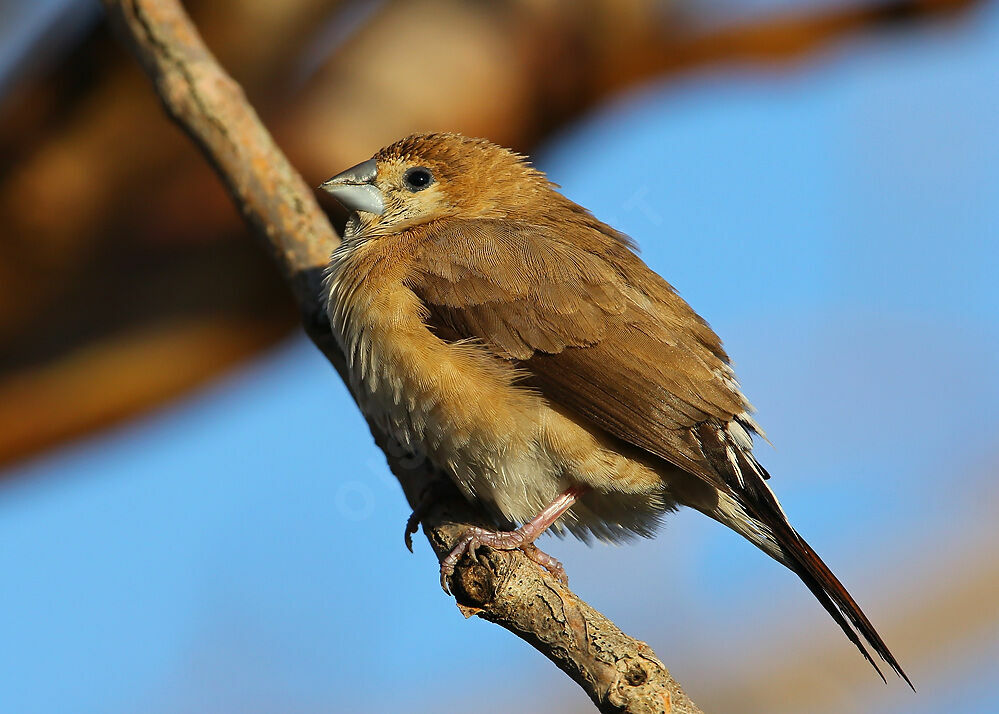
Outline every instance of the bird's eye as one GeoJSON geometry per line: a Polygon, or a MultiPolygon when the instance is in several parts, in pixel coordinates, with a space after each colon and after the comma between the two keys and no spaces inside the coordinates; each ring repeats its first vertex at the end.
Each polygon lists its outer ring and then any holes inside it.
{"type": "Polygon", "coordinates": [[[430,170],[424,167],[417,167],[408,170],[404,175],[404,181],[408,189],[413,192],[419,191],[430,185],[433,181],[433,175],[430,170]]]}

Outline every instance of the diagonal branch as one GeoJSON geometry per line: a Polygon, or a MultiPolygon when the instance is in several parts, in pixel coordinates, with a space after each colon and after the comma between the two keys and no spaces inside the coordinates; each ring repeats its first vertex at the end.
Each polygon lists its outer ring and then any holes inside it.
{"type": "MultiPolygon", "coordinates": [[[[217,64],[177,0],[103,0],[110,17],[151,78],[168,114],[190,135],[219,174],[248,224],[273,252],[300,306],[306,332],[347,382],[344,359],[325,321],[319,277],[329,254],[339,240],[306,184],[279,150],[233,79],[217,64]]],[[[474,613],[509,630],[539,650],[582,687],[602,712],[665,713],[700,713],[647,645],[624,634],[610,621],[517,552],[488,551],[476,562],[464,558],[453,579],[459,606],[467,617],[474,613]]],[[[423,528],[438,557],[447,552],[468,525],[483,524],[482,516],[457,494],[437,500],[422,518],[423,528]]],[[[415,463],[370,422],[372,433],[412,505],[417,503],[435,478],[426,462],[415,463]]]]}

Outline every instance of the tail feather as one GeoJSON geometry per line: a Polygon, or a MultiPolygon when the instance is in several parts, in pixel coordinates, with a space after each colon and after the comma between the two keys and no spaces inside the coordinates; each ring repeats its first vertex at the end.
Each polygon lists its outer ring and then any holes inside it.
{"type": "Polygon", "coordinates": [[[798,575],[820,603],[883,679],[884,675],[866,647],[864,642],[915,691],[913,684],[863,611],[843,585],[816,553],[789,523],[775,496],[764,481],[765,471],[751,455],[741,451],[737,454],[742,472],[751,475],[731,497],[723,498],[729,506],[712,515],[734,529],[798,575]]]}
{"type": "Polygon", "coordinates": [[[731,528],[798,575],[824,608],[884,680],[884,674],[869,652],[868,646],[914,690],[912,683],[862,610],[846,589],[815,552],[790,524],[775,496],[766,483],[770,475],[751,453],[750,433],[759,431],[749,418],[745,415],[723,427],[706,421],[690,434],[703,455],[701,477],[715,486],[717,501],[712,504],[690,502],[692,506],[731,528]]]}
{"type": "Polygon", "coordinates": [[[884,675],[862,641],[861,636],[883,661],[915,691],[913,684],[863,611],[846,589],[810,546],[786,523],[786,532],[779,540],[781,550],[785,557],[784,564],[796,573],[820,603],[883,679],[884,675]]]}

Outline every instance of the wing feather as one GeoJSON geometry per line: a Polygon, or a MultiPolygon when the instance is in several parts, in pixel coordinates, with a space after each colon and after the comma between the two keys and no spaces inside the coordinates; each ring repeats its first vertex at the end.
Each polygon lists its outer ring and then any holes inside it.
{"type": "Polygon", "coordinates": [[[575,412],[611,434],[720,486],[737,475],[732,459],[711,457],[691,430],[707,421],[721,426],[744,414],[750,407],[738,389],[719,339],[662,278],[651,271],[632,251],[625,237],[591,218],[581,217],[581,223],[538,225],[496,220],[453,221],[432,227],[415,258],[406,283],[427,306],[427,326],[450,338],[479,340],[498,357],[514,363],[546,398],[575,412]]]}

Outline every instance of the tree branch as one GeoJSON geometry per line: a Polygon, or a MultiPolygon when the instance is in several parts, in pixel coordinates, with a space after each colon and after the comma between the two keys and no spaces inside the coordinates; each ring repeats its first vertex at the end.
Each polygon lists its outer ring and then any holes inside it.
{"type": "MultiPolygon", "coordinates": [[[[344,379],[347,375],[344,359],[329,330],[320,293],[320,274],[338,238],[305,183],[279,150],[234,80],[218,65],[177,0],[104,0],[106,11],[154,83],[168,114],[192,137],[222,179],[246,221],[271,250],[298,301],[307,333],[344,379]]],[[[476,614],[509,630],[539,650],[582,687],[602,712],[665,713],[700,713],[647,645],[624,634],[610,621],[517,552],[484,551],[478,562],[463,558],[453,580],[459,606],[466,617],[476,614]]],[[[449,551],[467,526],[484,523],[483,516],[456,493],[435,501],[422,520],[425,532],[438,557],[449,551]]],[[[427,462],[414,462],[369,421],[377,445],[382,448],[410,503],[416,505],[435,478],[427,462]]]]}

